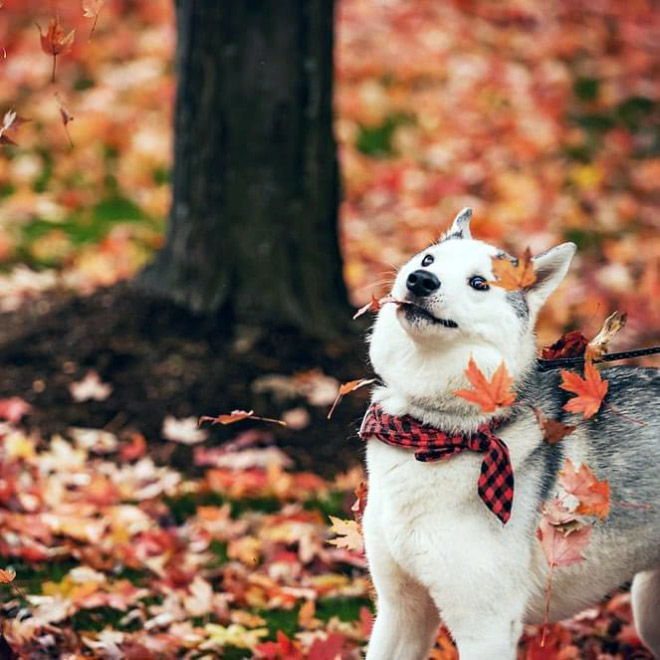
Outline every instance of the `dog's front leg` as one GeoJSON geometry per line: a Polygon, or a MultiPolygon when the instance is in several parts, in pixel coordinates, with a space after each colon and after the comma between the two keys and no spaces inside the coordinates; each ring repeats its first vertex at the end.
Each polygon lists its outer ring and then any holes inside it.
{"type": "Polygon", "coordinates": [[[426,660],[434,642],[439,622],[439,617],[435,605],[426,589],[403,572],[391,556],[381,536],[373,530],[369,534],[369,526],[365,524],[365,542],[372,580],[377,593],[377,615],[369,642],[366,660],[426,660]]]}

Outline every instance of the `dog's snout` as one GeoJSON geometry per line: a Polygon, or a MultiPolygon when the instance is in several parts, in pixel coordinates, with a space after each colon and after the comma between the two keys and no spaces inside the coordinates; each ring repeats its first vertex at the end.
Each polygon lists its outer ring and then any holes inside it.
{"type": "Polygon", "coordinates": [[[408,290],[416,296],[427,296],[439,289],[441,284],[438,278],[433,274],[428,271],[419,269],[415,271],[408,276],[406,283],[408,290]]]}

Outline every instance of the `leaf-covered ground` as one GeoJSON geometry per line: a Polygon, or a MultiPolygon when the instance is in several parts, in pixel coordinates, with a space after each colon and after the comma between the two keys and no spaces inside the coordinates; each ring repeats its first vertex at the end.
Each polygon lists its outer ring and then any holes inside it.
{"type": "MultiPolygon", "coordinates": [[[[433,239],[461,206],[473,206],[475,234],[520,254],[528,245],[534,253],[567,239],[579,244],[579,257],[565,285],[551,300],[539,323],[543,345],[575,326],[591,337],[612,309],[628,311],[628,324],[615,348],[657,342],[660,319],[660,235],[658,228],[660,150],[657,40],[660,17],[650,1],[606,0],[596,3],[338,0],[336,123],[343,172],[342,235],[346,277],[356,307],[386,292],[395,265],[433,239]]],[[[313,473],[291,472],[287,459],[259,432],[246,435],[234,426],[234,452],[226,455],[178,414],[131,430],[69,430],[61,437],[24,422],[39,413],[40,400],[75,402],[90,420],[121,388],[104,374],[98,383],[66,359],[23,390],[5,393],[31,399],[31,412],[18,400],[1,402],[0,456],[1,580],[16,577],[2,587],[3,633],[22,657],[227,657],[314,658],[358,657],[371,625],[372,599],[360,551],[328,545],[330,516],[347,519],[362,475],[354,471],[329,481],[313,473]],[[185,446],[195,459],[184,472],[177,459],[185,446]]],[[[0,144],[0,311],[12,311],[59,288],[80,295],[134,274],[160,244],[169,201],[174,29],[171,0],[86,0],[86,17],[80,2],[8,0],[0,5],[0,114],[15,109],[19,117],[6,134],[16,145],[0,144]],[[35,21],[45,33],[56,10],[65,36],[75,28],[71,49],[57,56],[54,82],[52,54],[43,51],[35,21]]],[[[629,597],[624,591],[573,620],[551,628],[542,647],[540,631],[528,628],[520,649],[524,658],[646,658],[631,624],[629,597]]],[[[258,386],[303,400],[289,421],[306,434],[306,415],[324,415],[339,383],[322,375],[265,374],[258,386]]],[[[175,383],[181,364],[163,361],[154,380],[175,383]]],[[[441,633],[434,657],[455,658],[448,635],[441,633]]],[[[365,376],[357,359],[354,372],[348,380],[365,376]]],[[[189,415],[215,414],[225,411],[203,409],[189,415]]]]}

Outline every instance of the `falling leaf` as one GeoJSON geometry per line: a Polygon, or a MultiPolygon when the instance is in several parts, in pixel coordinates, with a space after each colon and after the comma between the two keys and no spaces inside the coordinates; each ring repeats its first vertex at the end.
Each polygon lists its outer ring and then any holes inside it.
{"type": "Polygon", "coordinates": [[[73,399],[77,402],[82,402],[90,400],[102,401],[108,398],[112,392],[112,385],[102,382],[96,371],[89,371],[81,381],[70,383],[69,390],[73,399]]]}
{"type": "Polygon", "coordinates": [[[508,291],[514,291],[527,288],[536,282],[536,275],[534,271],[531,252],[528,247],[524,253],[522,258],[513,261],[507,256],[492,257],[492,268],[496,279],[488,283],[501,287],[508,291]]]}
{"type": "Polygon", "coordinates": [[[13,582],[16,577],[16,573],[13,569],[7,570],[0,569],[0,583],[9,583],[13,582]]]}
{"type": "Polygon", "coordinates": [[[356,498],[355,501],[351,507],[351,511],[354,513],[357,520],[360,521],[366,507],[368,488],[366,481],[361,481],[355,489],[354,493],[356,498]]]}
{"type": "Polygon", "coordinates": [[[328,540],[329,543],[337,547],[359,552],[363,552],[363,539],[359,523],[354,520],[344,520],[330,515],[331,524],[330,531],[336,534],[337,538],[328,540]]]}
{"type": "Polygon", "coordinates": [[[580,562],[584,560],[582,553],[588,544],[593,530],[593,525],[584,526],[569,532],[565,532],[559,527],[553,525],[546,519],[542,518],[537,533],[550,567],[556,567],[569,566],[580,562]]]}
{"type": "Polygon", "coordinates": [[[208,436],[206,431],[198,428],[198,424],[196,418],[192,417],[178,419],[173,416],[169,415],[165,417],[163,424],[162,436],[168,440],[188,445],[196,444],[205,441],[208,436]]]}
{"type": "Polygon", "coordinates": [[[105,0],[82,0],[83,15],[88,18],[92,18],[94,19],[89,38],[91,38],[94,33],[98,21],[99,15],[105,3],[105,0]]]}
{"type": "Polygon", "coordinates": [[[602,356],[606,351],[609,344],[618,333],[626,325],[627,315],[615,312],[608,317],[595,337],[589,342],[585,352],[585,358],[588,360],[593,360],[602,356]]]}
{"type": "Polygon", "coordinates": [[[209,416],[203,416],[199,418],[199,424],[206,422],[210,422],[214,425],[218,424],[227,425],[248,419],[252,419],[287,426],[285,421],[276,419],[263,417],[255,415],[253,411],[235,410],[228,414],[220,414],[215,417],[209,416]]]}
{"type": "Polygon", "coordinates": [[[405,302],[397,299],[390,295],[387,295],[378,299],[372,294],[371,301],[362,307],[353,315],[353,321],[368,312],[378,312],[382,307],[384,305],[388,303],[401,304],[405,304],[405,302]]]}
{"type": "Polygon", "coordinates": [[[0,399],[0,418],[4,419],[12,423],[18,423],[31,409],[31,405],[21,398],[19,397],[12,397],[5,399],[0,399]]]}
{"type": "Polygon", "coordinates": [[[16,144],[12,139],[5,135],[5,132],[11,128],[15,121],[17,117],[17,113],[13,110],[8,110],[5,114],[3,118],[2,124],[0,127],[0,144],[9,144],[14,145],[16,144]]]}
{"type": "Polygon", "coordinates": [[[490,413],[501,407],[511,405],[516,399],[516,394],[510,391],[513,381],[508,373],[505,363],[502,362],[489,381],[477,366],[472,356],[464,373],[469,382],[473,385],[474,389],[462,389],[454,391],[455,395],[480,406],[483,412],[490,413]]]}
{"type": "Polygon", "coordinates": [[[533,408],[537,421],[542,432],[544,441],[551,446],[555,446],[566,436],[572,433],[577,427],[573,425],[568,425],[556,420],[545,417],[539,409],[533,408]]]}
{"type": "Polygon", "coordinates": [[[606,518],[609,512],[610,504],[610,492],[609,483],[605,480],[599,481],[591,469],[586,464],[581,464],[577,470],[571,460],[567,459],[564,467],[559,476],[559,483],[566,492],[579,500],[579,505],[576,512],[586,515],[595,515],[602,519],[606,518]]]}
{"type": "Polygon", "coordinates": [[[376,377],[371,379],[361,379],[353,381],[340,385],[338,392],[332,405],[327,415],[327,419],[330,419],[337,405],[345,395],[365,386],[376,382],[376,377]]]}
{"type": "Polygon", "coordinates": [[[59,105],[59,110],[60,116],[65,133],[70,146],[73,149],[74,145],[69,131],[68,124],[74,120],[74,117],[69,112],[62,102],[58,92],[55,95],[59,105]]]}
{"type": "Polygon", "coordinates": [[[575,330],[565,334],[556,342],[550,346],[542,349],[542,358],[548,360],[583,356],[586,348],[589,342],[585,336],[579,331],[575,330]]]}
{"type": "Polygon", "coordinates": [[[65,35],[58,18],[54,18],[50,21],[48,29],[45,34],[42,31],[41,26],[37,25],[39,30],[42,50],[47,54],[53,56],[53,61],[51,81],[55,83],[56,67],[57,57],[70,51],[74,40],[75,30],[71,30],[68,34],[65,35]]]}
{"type": "Polygon", "coordinates": [[[567,412],[582,413],[585,419],[589,419],[598,412],[608,390],[608,381],[603,381],[597,368],[590,362],[585,362],[585,378],[572,371],[561,369],[562,381],[560,388],[578,395],[569,400],[563,407],[567,412]]]}

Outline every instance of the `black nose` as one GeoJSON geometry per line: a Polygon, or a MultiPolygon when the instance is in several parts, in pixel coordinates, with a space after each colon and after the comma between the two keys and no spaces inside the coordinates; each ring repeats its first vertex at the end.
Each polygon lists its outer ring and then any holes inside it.
{"type": "Polygon", "coordinates": [[[434,274],[424,270],[416,270],[408,276],[406,284],[409,291],[417,296],[427,296],[440,288],[440,282],[434,274]]]}

